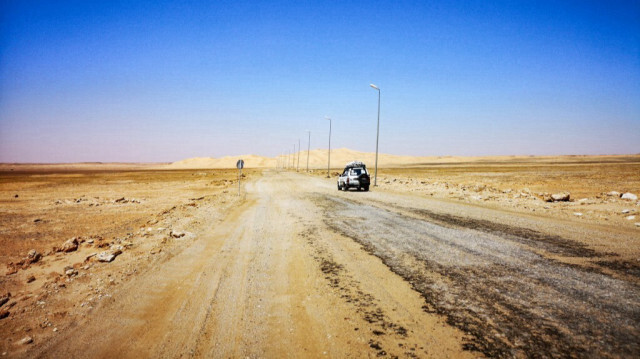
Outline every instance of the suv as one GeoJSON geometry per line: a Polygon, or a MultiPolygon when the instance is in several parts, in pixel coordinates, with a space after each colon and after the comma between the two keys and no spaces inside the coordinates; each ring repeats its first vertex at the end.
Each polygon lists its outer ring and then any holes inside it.
{"type": "Polygon", "coordinates": [[[338,178],[337,186],[339,190],[347,190],[350,188],[364,189],[364,191],[368,191],[370,183],[370,177],[365,164],[358,161],[354,161],[347,164],[342,174],[338,178]]]}

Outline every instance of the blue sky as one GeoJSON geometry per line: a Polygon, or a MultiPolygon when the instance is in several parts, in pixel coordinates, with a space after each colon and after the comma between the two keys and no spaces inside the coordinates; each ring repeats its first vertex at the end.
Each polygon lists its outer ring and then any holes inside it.
{"type": "Polygon", "coordinates": [[[2,1],[0,11],[0,162],[147,161],[173,161],[188,157],[250,154],[273,156],[292,148],[300,137],[305,148],[306,130],[311,130],[311,148],[327,148],[328,126],[325,116],[333,118],[332,146],[374,152],[378,94],[368,85],[375,82],[382,90],[380,152],[413,155],[612,154],[640,153],[640,1],[607,1],[443,1],[228,2],[110,1],[2,1]]]}

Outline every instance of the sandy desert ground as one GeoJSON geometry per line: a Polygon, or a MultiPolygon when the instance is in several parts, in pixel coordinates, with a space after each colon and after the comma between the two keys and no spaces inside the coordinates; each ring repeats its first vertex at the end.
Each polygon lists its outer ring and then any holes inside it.
{"type": "MultiPolygon", "coordinates": [[[[274,168],[280,161],[249,158],[238,196],[237,170],[231,168],[237,158],[187,160],[172,164],[0,165],[0,266],[0,354],[12,357],[528,357],[636,357],[640,349],[640,201],[620,198],[622,193],[640,194],[640,156],[449,158],[415,158],[385,157],[378,174],[378,186],[369,192],[339,192],[322,167],[322,150],[310,158],[311,172],[274,168]],[[550,194],[569,191],[570,201],[546,202],[550,194]]],[[[333,173],[349,160],[364,159],[372,170],[369,154],[332,150],[333,173]]]]}

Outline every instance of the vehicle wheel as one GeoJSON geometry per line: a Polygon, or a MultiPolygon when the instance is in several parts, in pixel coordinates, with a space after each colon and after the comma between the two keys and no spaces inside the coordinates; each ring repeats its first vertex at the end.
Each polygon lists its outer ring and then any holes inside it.
{"type": "Polygon", "coordinates": [[[340,190],[341,190],[341,187],[339,183],[337,185],[337,189],[340,190]]]}
{"type": "Polygon", "coordinates": [[[366,191],[364,192],[369,191],[369,186],[364,186],[364,191],[366,191]]]}

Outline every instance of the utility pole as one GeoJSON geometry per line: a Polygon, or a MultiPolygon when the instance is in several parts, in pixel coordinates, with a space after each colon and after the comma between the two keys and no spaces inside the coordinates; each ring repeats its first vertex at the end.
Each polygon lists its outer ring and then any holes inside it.
{"type": "Polygon", "coordinates": [[[327,117],[324,118],[328,120],[329,120],[330,124],[329,135],[329,140],[328,159],[328,167],[327,178],[330,178],[330,161],[331,143],[331,125],[332,123],[331,118],[327,117]]]}
{"type": "Polygon", "coordinates": [[[376,154],[375,167],[374,186],[377,186],[377,180],[378,158],[378,150],[379,134],[380,112],[380,96],[381,92],[380,88],[373,84],[369,85],[374,89],[378,91],[378,113],[377,126],[376,147],[376,154]]]}
{"type": "Polygon", "coordinates": [[[299,170],[300,153],[300,140],[299,138],[298,144],[298,148],[297,163],[296,172],[300,171],[299,170]]]}
{"type": "Polygon", "coordinates": [[[308,143],[307,160],[307,166],[306,171],[309,172],[309,161],[310,143],[310,130],[305,131],[308,132],[308,143]]]}

